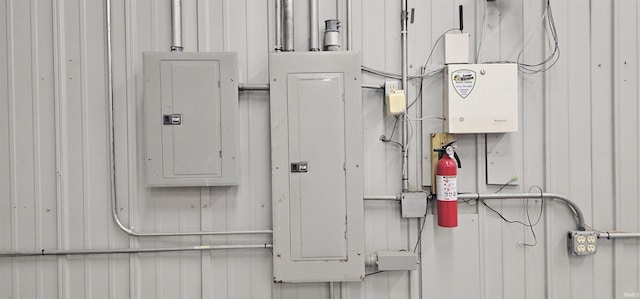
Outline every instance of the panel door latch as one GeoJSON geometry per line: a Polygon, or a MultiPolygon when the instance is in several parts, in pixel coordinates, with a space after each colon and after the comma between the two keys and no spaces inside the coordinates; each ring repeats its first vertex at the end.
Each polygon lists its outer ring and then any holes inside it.
{"type": "Polygon", "coordinates": [[[291,163],[291,172],[294,173],[304,173],[308,172],[308,162],[293,162],[295,163],[291,163]]]}
{"type": "Polygon", "coordinates": [[[166,125],[180,125],[181,123],[181,118],[182,118],[181,114],[166,114],[164,115],[163,116],[163,124],[166,125]]]}

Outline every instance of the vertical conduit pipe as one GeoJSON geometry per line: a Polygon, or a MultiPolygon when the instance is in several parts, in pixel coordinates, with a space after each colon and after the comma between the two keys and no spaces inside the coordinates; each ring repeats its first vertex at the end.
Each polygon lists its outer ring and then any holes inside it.
{"type": "Polygon", "coordinates": [[[318,0],[310,0],[309,4],[311,9],[309,9],[310,13],[310,51],[320,51],[319,42],[319,31],[318,0]]]}
{"type": "Polygon", "coordinates": [[[352,50],[352,0],[347,0],[346,7],[347,28],[346,33],[346,50],[352,50]]]}
{"type": "Polygon", "coordinates": [[[117,189],[115,151],[116,151],[115,142],[115,125],[114,113],[115,109],[114,96],[112,48],[113,48],[112,41],[111,26],[112,22],[111,15],[111,0],[105,0],[106,28],[107,50],[107,92],[109,129],[108,133],[110,148],[110,172],[111,170],[110,181],[112,218],[115,223],[122,231],[131,236],[138,237],[154,237],[177,236],[225,235],[263,234],[272,234],[272,230],[255,230],[233,231],[207,231],[185,232],[173,232],[143,233],[135,232],[131,229],[125,227],[119,217],[117,211],[117,189]]]}
{"type": "Polygon", "coordinates": [[[407,109],[409,100],[407,96],[408,92],[408,43],[407,38],[408,23],[407,0],[402,0],[401,13],[401,36],[402,68],[402,88],[405,93],[405,113],[401,116],[402,124],[402,191],[409,191],[409,178],[408,174],[409,170],[408,151],[408,137],[409,125],[407,117],[407,109]]]}
{"type": "Polygon", "coordinates": [[[282,51],[283,48],[282,43],[282,0],[275,0],[275,51],[282,51]]]}
{"type": "Polygon", "coordinates": [[[288,52],[294,51],[294,28],[293,5],[293,0],[283,0],[283,4],[284,32],[283,36],[284,38],[284,51],[290,51],[288,52]]]}
{"type": "Polygon", "coordinates": [[[172,52],[182,52],[184,48],[182,44],[182,0],[171,0],[171,17],[172,39],[172,44],[170,48],[172,52]]]}

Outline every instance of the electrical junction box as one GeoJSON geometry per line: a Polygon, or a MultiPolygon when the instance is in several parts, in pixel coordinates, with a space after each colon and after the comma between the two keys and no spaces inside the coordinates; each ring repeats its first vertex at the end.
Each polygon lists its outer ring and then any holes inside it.
{"type": "Polygon", "coordinates": [[[389,251],[385,252],[377,252],[377,262],[376,262],[378,271],[392,271],[413,270],[417,269],[418,262],[418,258],[416,253],[404,251],[389,251]]]}
{"type": "Polygon", "coordinates": [[[338,51],[316,52],[271,53],[269,57],[272,167],[273,231],[274,282],[306,282],[361,281],[364,277],[363,138],[363,127],[361,57],[358,52],[338,51]]]}
{"type": "Polygon", "coordinates": [[[238,88],[237,57],[234,53],[143,52],[144,70],[145,151],[146,185],[152,187],[195,186],[218,186],[237,185],[239,175],[238,152],[238,88]]]}
{"type": "Polygon", "coordinates": [[[447,33],[444,38],[445,40],[445,64],[457,64],[463,63],[465,64],[470,62],[469,56],[469,33],[447,33]]]}
{"type": "Polygon", "coordinates": [[[401,212],[402,218],[420,218],[425,217],[426,213],[427,205],[427,194],[423,192],[413,192],[409,193],[401,193],[401,212]]]}
{"type": "Polygon", "coordinates": [[[501,133],[518,131],[518,69],[517,64],[497,64],[456,64],[446,66],[444,88],[444,114],[446,118],[444,127],[446,132],[455,134],[468,133],[501,133]]]}

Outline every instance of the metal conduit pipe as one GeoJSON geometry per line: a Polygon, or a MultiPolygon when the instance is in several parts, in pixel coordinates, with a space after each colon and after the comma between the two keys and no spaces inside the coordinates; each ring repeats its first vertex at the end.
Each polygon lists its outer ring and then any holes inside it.
{"type": "Polygon", "coordinates": [[[383,85],[373,84],[362,84],[362,88],[373,89],[380,90],[384,90],[384,86],[383,85]]]}
{"type": "Polygon", "coordinates": [[[578,230],[584,231],[586,229],[584,215],[580,209],[575,203],[565,196],[551,193],[524,193],[506,194],[495,193],[489,194],[467,193],[458,194],[458,200],[474,200],[497,199],[522,199],[531,198],[533,199],[538,198],[551,199],[560,201],[566,204],[572,211],[576,217],[578,230]]]}
{"type": "MultiPolygon", "coordinates": [[[[575,215],[577,223],[578,230],[586,230],[584,214],[575,203],[565,196],[551,193],[515,193],[511,194],[493,193],[488,194],[470,193],[460,193],[458,196],[458,200],[474,200],[497,199],[505,200],[510,199],[532,199],[539,198],[557,200],[566,204],[575,215]]],[[[365,195],[364,200],[401,200],[401,194],[395,195],[365,195]]],[[[640,233],[609,232],[611,238],[631,238],[640,237],[640,233]]],[[[603,236],[606,237],[606,233],[604,233],[603,236]]]]}
{"type": "Polygon", "coordinates": [[[283,51],[294,51],[294,31],[293,0],[283,0],[283,4],[284,34],[283,33],[284,40],[284,44],[283,51]]]}
{"type": "Polygon", "coordinates": [[[275,51],[282,51],[283,46],[282,45],[282,12],[281,1],[283,0],[275,0],[275,51]]]}
{"type": "Polygon", "coordinates": [[[270,91],[270,87],[269,84],[242,84],[242,83],[238,85],[239,92],[240,91],[270,91]]]}
{"type": "Polygon", "coordinates": [[[640,233],[626,232],[598,232],[598,238],[611,239],[625,239],[640,238],[640,233]]]}
{"type": "Polygon", "coordinates": [[[172,39],[172,44],[170,50],[173,52],[182,52],[184,48],[182,42],[182,0],[171,0],[171,17],[172,39]]]}
{"type": "Polygon", "coordinates": [[[111,148],[109,153],[110,157],[110,167],[111,173],[110,177],[111,193],[110,195],[111,199],[112,216],[114,221],[119,228],[130,236],[141,237],[187,236],[218,235],[232,235],[255,234],[272,234],[273,230],[253,230],[231,231],[209,231],[187,232],[148,233],[139,233],[125,227],[119,218],[117,211],[117,193],[116,176],[115,145],[114,92],[112,59],[111,10],[111,0],[105,0],[106,4],[105,9],[106,18],[107,58],[107,96],[109,111],[109,130],[108,135],[111,148]]]}
{"type": "Polygon", "coordinates": [[[407,117],[407,108],[409,103],[408,92],[408,35],[407,37],[408,23],[407,0],[401,0],[402,4],[401,9],[401,41],[402,63],[402,88],[405,94],[405,113],[401,116],[402,128],[402,136],[401,140],[402,148],[402,191],[406,191],[409,190],[409,166],[408,145],[409,125],[407,117]]]}
{"type": "Polygon", "coordinates": [[[181,247],[171,248],[135,248],[113,249],[100,249],[64,250],[56,250],[48,251],[43,249],[40,251],[24,251],[0,252],[0,258],[5,257],[16,257],[39,256],[50,256],[73,255],[86,255],[109,254],[121,254],[144,253],[166,252],[187,251],[227,250],[238,249],[263,249],[272,248],[273,244],[261,244],[257,245],[228,245],[206,246],[181,247]]]}
{"type": "Polygon", "coordinates": [[[399,194],[397,195],[365,195],[363,199],[366,200],[371,200],[369,201],[378,200],[397,201],[398,201],[401,199],[401,195],[399,194]]]}
{"type": "Polygon", "coordinates": [[[310,10],[309,8],[310,16],[310,51],[320,51],[319,42],[319,20],[318,11],[319,11],[318,4],[318,0],[309,0],[310,10]]]}
{"type": "Polygon", "coordinates": [[[346,50],[352,50],[352,0],[347,0],[346,5],[347,24],[346,37],[346,41],[347,47],[346,45],[346,50]]]}

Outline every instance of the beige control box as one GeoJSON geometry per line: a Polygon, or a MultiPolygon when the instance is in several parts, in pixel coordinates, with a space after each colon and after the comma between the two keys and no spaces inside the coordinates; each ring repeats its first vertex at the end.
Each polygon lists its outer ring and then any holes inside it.
{"type": "Polygon", "coordinates": [[[518,131],[518,69],[517,64],[505,63],[497,63],[493,64],[459,64],[446,66],[444,81],[444,99],[445,131],[452,134],[473,133],[495,133],[514,132],[518,131]]]}

